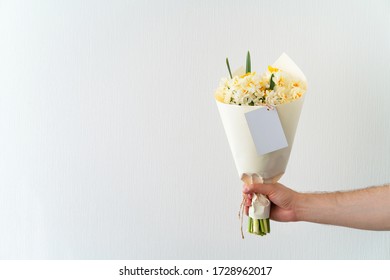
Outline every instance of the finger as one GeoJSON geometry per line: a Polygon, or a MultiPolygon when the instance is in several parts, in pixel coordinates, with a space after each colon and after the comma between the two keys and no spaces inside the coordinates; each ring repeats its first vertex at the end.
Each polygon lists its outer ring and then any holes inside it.
{"type": "Polygon", "coordinates": [[[245,206],[251,206],[252,202],[252,199],[247,198],[246,201],[245,206]]]}
{"type": "Polygon", "coordinates": [[[243,189],[243,192],[246,194],[259,193],[264,195],[268,195],[272,193],[275,189],[276,185],[272,184],[253,184],[249,185],[245,185],[243,189]]]}
{"type": "Polygon", "coordinates": [[[248,217],[249,213],[249,206],[245,206],[245,213],[248,217]]]}

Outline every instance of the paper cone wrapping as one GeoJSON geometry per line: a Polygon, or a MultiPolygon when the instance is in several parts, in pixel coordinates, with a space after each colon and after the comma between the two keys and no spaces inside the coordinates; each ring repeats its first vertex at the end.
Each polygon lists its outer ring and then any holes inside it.
{"type": "Polygon", "coordinates": [[[253,174],[260,176],[264,182],[276,182],[282,176],[285,171],[289,158],[304,98],[302,97],[296,101],[281,105],[276,107],[287,141],[288,147],[263,155],[258,155],[255,144],[253,140],[245,117],[245,113],[261,108],[261,106],[241,106],[226,104],[216,101],[224,127],[235,163],[238,173],[241,179],[245,179],[245,175],[251,176],[253,174]]]}
{"type": "MultiPolygon", "coordinates": [[[[262,108],[263,106],[241,106],[223,103],[216,100],[217,105],[227,137],[239,176],[246,183],[254,183],[251,175],[256,175],[260,177],[260,182],[267,183],[272,183],[277,182],[284,173],[288,162],[296,131],[305,95],[300,98],[287,104],[279,105],[275,107],[277,111],[288,145],[286,148],[274,151],[266,154],[260,155],[258,153],[245,117],[245,113],[262,108]]],[[[306,82],[306,78],[302,72],[286,54],[282,54],[276,62],[272,66],[280,69],[288,73],[294,77],[306,82]]]]}

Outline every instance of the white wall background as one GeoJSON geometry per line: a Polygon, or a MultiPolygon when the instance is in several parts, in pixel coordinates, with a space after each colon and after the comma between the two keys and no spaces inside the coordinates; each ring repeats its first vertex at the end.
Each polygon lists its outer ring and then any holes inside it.
{"type": "Polygon", "coordinates": [[[244,63],[246,51],[251,50],[253,68],[261,71],[284,51],[296,61],[308,78],[309,87],[288,168],[281,182],[299,191],[322,191],[345,190],[390,182],[390,3],[385,1],[193,1],[0,1],[0,259],[155,259],[390,259],[390,232],[374,232],[305,223],[272,223],[272,234],[264,238],[248,235],[244,242],[240,237],[237,213],[241,198],[241,186],[213,98],[213,93],[221,77],[227,75],[224,59],[228,55],[233,68],[244,63]]]}

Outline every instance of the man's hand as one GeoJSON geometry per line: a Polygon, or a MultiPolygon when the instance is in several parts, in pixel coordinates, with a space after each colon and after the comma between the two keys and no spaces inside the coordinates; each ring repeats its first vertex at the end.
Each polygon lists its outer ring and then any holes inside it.
{"type": "Polygon", "coordinates": [[[296,205],[299,198],[300,194],[290,189],[279,183],[273,184],[260,184],[244,185],[243,189],[243,193],[247,194],[248,196],[245,206],[245,212],[248,216],[248,211],[251,204],[252,196],[253,193],[257,193],[262,194],[268,196],[268,198],[272,203],[271,207],[270,218],[274,220],[284,222],[297,221],[296,209],[296,205]]]}
{"type": "Polygon", "coordinates": [[[244,185],[243,192],[248,195],[245,207],[246,215],[250,206],[253,193],[259,193],[267,196],[272,203],[271,207],[270,218],[274,220],[283,222],[298,221],[304,221],[324,224],[328,224],[368,230],[390,230],[390,184],[351,191],[342,192],[320,193],[299,193],[292,190],[279,183],[274,184],[260,184],[244,185]]]}

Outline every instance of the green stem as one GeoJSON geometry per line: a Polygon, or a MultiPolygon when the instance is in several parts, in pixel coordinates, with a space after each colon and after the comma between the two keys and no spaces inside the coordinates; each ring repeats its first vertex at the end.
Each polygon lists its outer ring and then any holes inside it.
{"type": "Polygon", "coordinates": [[[253,232],[256,234],[260,234],[259,220],[258,219],[254,219],[253,222],[253,232]]]}
{"type": "Polygon", "coordinates": [[[253,222],[253,219],[250,217],[249,216],[248,223],[248,232],[251,233],[253,232],[252,226],[253,222]]]}
{"type": "Polygon", "coordinates": [[[229,62],[228,58],[226,58],[226,62],[229,74],[231,79],[232,79],[232,75],[229,62]]]}
{"type": "Polygon", "coordinates": [[[265,219],[254,219],[250,217],[248,217],[248,232],[254,234],[262,236],[267,235],[267,233],[270,233],[270,220],[269,218],[265,219]]]}
{"type": "Polygon", "coordinates": [[[264,223],[264,219],[261,219],[260,222],[261,232],[265,233],[264,223]]]}
{"type": "Polygon", "coordinates": [[[271,219],[267,218],[266,221],[268,232],[269,234],[270,232],[270,220],[271,219]]]}

